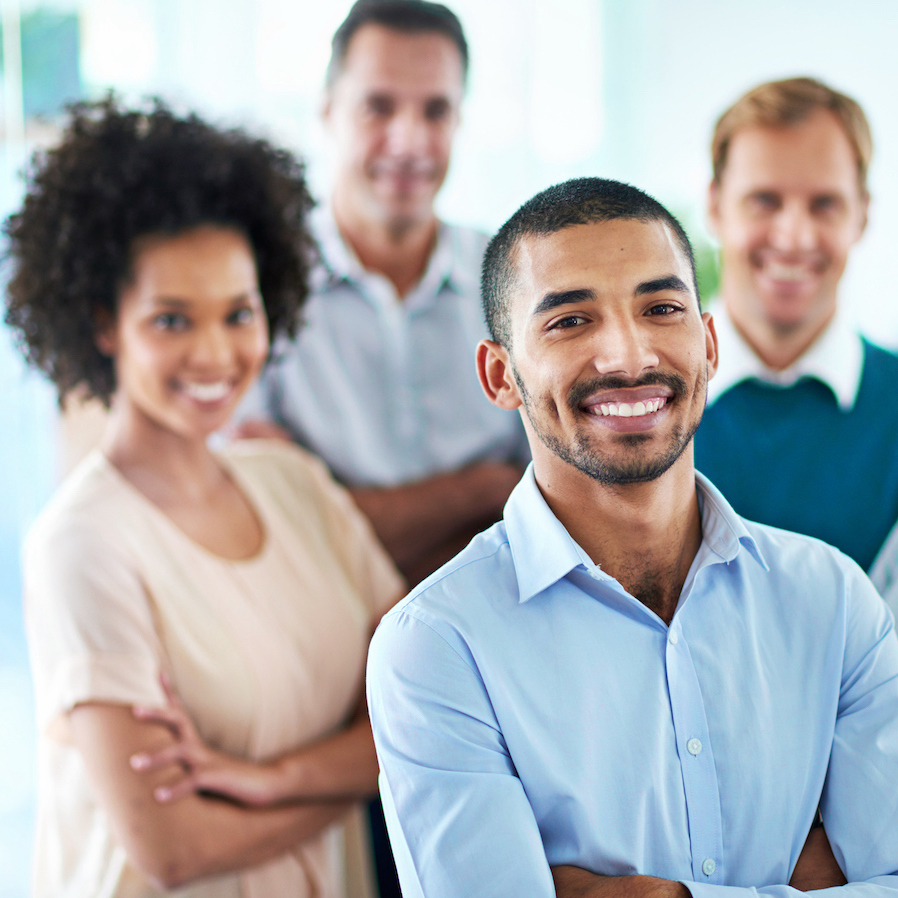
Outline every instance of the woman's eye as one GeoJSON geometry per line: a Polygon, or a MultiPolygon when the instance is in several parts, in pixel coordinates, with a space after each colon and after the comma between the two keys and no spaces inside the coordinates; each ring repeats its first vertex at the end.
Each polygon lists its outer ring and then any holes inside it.
{"type": "Polygon", "coordinates": [[[245,325],[251,323],[255,318],[255,310],[249,307],[244,307],[235,310],[231,313],[228,320],[231,325],[245,325]]]}
{"type": "Polygon", "coordinates": [[[153,318],[153,325],[158,329],[163,330],[178,331],[186,329],[188,325],[187,319],[183,314],[177,313],[160,313],[153,318]]]}

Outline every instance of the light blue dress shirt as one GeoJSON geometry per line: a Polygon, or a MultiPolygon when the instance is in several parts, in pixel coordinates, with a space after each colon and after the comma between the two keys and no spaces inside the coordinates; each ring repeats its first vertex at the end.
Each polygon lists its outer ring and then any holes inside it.
{"type": "Polygon", "coordinates": [[[303,312],[305,323],[295,340],[280,339],[274,346],[273,359],[239,408],[236,420],[263,418],[284,425],[298,443],[323,458],[339,479],[349,486],[390,487],[455,470],[480,460],[527,464],[529,453],[519,414],[494,407],[483,394],[475,368],[476,343],[487,335],[480,299],[480,268],[487,237],[479,231],[442,224],[423,279],[401,300],[390,281],[378,273],[367,271],[343,241],[328,207],[315,209],[311,223],[323,257],[312,273],[311,293],[303,312]]]}
{"type": "Polygon", "coordinates": [[[381,769],[381,792],[405,898],[537,898],[555,896],[549,865],[572,864],[606,875],[648,874],[684,882],[696,898],[797,895],[787,884],[819,805],[835,855],[850,882],[839,894],[896,896],[898,863],[898,646],[890,613],[856,563],[817,540],[743,521],[706,479],[696,475],[704,535],[670,627],[595,566],[555,518],[536,486],[531,467],[508,501],[504,520],[476,538],[458,557],[426,580],[385,617],[375,635],[368,662],[368,700],[381,769]]]}

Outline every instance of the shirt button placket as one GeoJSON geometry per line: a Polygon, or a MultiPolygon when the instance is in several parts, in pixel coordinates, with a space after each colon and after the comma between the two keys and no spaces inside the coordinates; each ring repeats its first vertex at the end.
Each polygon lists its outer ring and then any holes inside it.
{"type": "Polygon", "coordinates": [[[698,880],[720,882],[719,860],[722,855],[721,814],[716,770],[710,746],[703,697],[689,647],[675,618],[667,634],[665,649],[666,668],[673,727],[680,754],[680,766],[682,770],[684,794],[691,838],[693,877],[698,880]]]}

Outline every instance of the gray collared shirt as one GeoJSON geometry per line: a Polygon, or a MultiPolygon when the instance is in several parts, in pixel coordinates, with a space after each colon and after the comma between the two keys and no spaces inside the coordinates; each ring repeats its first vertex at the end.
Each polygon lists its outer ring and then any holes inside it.
{"type": "Polygon", "coordinates": [[[479,292],[480,263],[488,238],[475,230],[440,224],[436,246],[420,283],[402,300],[386,277],[366,270],[341,238],[329,208],[316,209],[311,221],[323,258],[312,274],[312,292],[304,310],[305,323],[296,339],[276,342],[273,359],[237,413],[240,420],[263,417],[285,426],[297,441],[323,458],[341,481],[351,486],[395,486],[459,468],[480,460],[524,462],[530,457],[519,415],[493,407],[483,394],[476,375],[475,346],[486,334],[479,292]]]}

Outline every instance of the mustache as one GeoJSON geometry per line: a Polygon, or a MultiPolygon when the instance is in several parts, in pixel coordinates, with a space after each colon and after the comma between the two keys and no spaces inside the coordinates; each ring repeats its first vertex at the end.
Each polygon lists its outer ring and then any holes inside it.
{"type": "Polygon", "coordinates": [[[578,410],[583,401],[595,393],[613,390],[656,385],[662,385],[667,387],[672,391],[674,399],[679,399],[686,395],[688,388],[686,381],[680,376],[672,373],[656,372],[650,372],[639,378],[633,379],[612,375],[595,378],[575,384],[571,389],[568,396],[568,404],[573,411],[578,410]]]}

